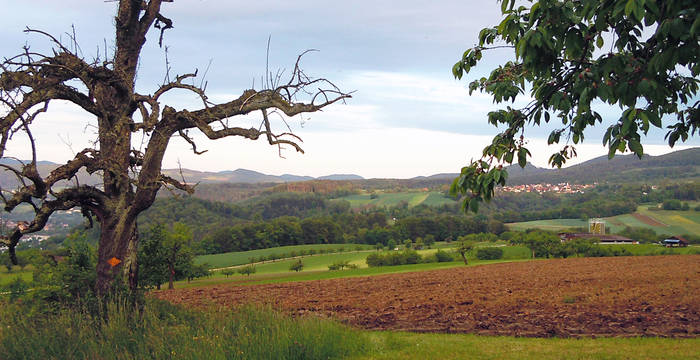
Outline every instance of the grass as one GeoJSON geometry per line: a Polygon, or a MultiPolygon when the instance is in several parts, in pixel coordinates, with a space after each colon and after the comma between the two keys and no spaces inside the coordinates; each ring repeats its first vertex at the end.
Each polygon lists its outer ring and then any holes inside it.
{"type": "Polygon", "coordinates": [[[637,359],[697,359],[700,354],[700,339],[634,338],[565,339],[561,338],[524,338],[459,334],[422,334],[399,332],[368,332],[373,349],[367,354],[357,355],[349,359],[368,359],[416,359],[420,360],[431,359],[637,359]]]}
{"type": "Polygon", "coordinates": [[[374,248],[369,245],[347,244],[317,244],[313,245],[301,245],[287,246],[239,252],[233,252],[198,256],[195,260],[196,264],[208,263],[214,268],[226,267],[247,264],[252,257],[259,258],[262,256],[268,256],[274,254],[289,254],[293,252],[300,253],[298,252],[313,250],[317,251],[322,250],[327,250],[331,249],[337,251],[341,249],[354,251],[358,249],[367,250],[374,248]]]}
{"type": "Polygon", "coordinates": [[[309,317],[294,319],[267,308],[246,307],[235,310],[189,310],[157,300],[149,300],[141,314],[134,313],[130,307],[119,304],[109,304],[107,314],[94,317],[85,311],[70,309],[61,309],[50,315],[35,312],[28,316],[26,307],[4,304],[0,310],[0,358],[5,359],[327,359],[331,358],[338,359],[364,353],[367,348],[367,338],[362,333],[332,321],[309,317]]]}
{"type": "Polygon", "coordinates": [[[18,277],[22,278],[26,282],[31,282],[33,278],[33,273],[31,270],[27,270],[29,267],[24,270],[20,270],[19,268],[13,269],[13,271],[8,273],[4,266],[0,271],[0,288],[3,287],[18,277]]]}
{"type": "Polygon", "coordinates": [[[680,255],[695,254],[699,254],[700,250],[697,246],[668,248],[657,244],[639,244],[635,245],[631,244],[611,244],[609,245],[600,245],[603,246],[617,248],[623,248],[629,251],[633,255],[637,256],[658,255],[665,255],[676,254],[680,255]]]}

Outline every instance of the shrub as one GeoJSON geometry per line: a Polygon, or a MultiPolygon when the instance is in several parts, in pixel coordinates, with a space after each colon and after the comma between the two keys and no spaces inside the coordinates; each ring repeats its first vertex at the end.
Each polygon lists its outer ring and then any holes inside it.
{"type": "Polygon", "coordinates": [[[301,259],[299,259],[291,264],[289,268],[290,271],[293,271],[298,272],[302,270],[304,265],[303,264],[301,259]]]}
{"type": "Polygon", "coordinates": [[[366,261],[367,265],[370,267],[374,267],[386,265],[383,262],[384,258],[385,257],[377,253],[372,253],[367,256],[366,261]]]}
{"type": "Polygon", "coordinates": [[[422,259],[420,255],[414,250],[405,250],[405,251],[401,253],[401,254],[403,258],[403,264],[416,264],[420,263],[422,259]]]}
{"type": "Polygon", "coordinates": [[[4,289],[1,289],[0,292],[5,291],[9,293],[10,302],[13,302],[24,295],[29,287],[29,284],[22,279],[22,278],[18,276],[9,283],[5,285],[4,289]]]}
{"type": "Polygon", "coordinates": [[[414,250],[407,249],[400,252],[389,252],[385,254],[373,253],[367,256],[366,262],[370,267],[383,266],[390,266],[410,264],[415,264],[423,262],[423,258],[414,250]]]}
{"type": "Polygon", "coordinates": [[[342,270],[346,267],[349,267],[349,260],[341,260],[329,265],[328,266],[329,270],[342,270]]]}
{"type": "Polygon", "coordinates": [[[437,262],[449,262],[454,261],[454,260],[453,256],[449,253],[441,250],[438,250],[435,254],[435,258],[437,262]]]}
{"type": "Polygon", "coordinates": [[[485,248],[479,248],[476,252],[476,257],[481,260],[492,260],[501,259],[503,256],[503,250],[499,248],[495,247],[487,247],[485,248]]]}

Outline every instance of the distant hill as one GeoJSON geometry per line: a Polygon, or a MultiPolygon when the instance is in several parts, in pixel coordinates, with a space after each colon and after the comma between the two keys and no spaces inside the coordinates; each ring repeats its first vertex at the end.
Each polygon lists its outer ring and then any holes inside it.
{"type": "Polygon", "coordinates": [[[323,176],[316,178],[319,180],[335,180],[339,181],[346,180],[363,180],[364,178],[358,175],[350,174],[333,174],[331,175],[323,176]]]}
{"type": "MultiPolygon", "coordinates": [[[[333,174],[316,178],[309,176],[286,174],[277,176],[244,169],[215,172],[210,172],[187,169],[165,169],[164,173],[177,179],[183,179],[189,183],[200,183],[200,189],[208,193],[208,197],[220,196],[232,201],[237,201],[273,188],[279,184],[292,184],[284,187],[278,187],[271,191],[331,192],[340,189],[355,189],[360,188],[368,190],[382,189],[439,187],[449,185],[458,173],[444,173],[407,179],[365,179],[359,175],[349,174],[333,174]],[[224,190],[236,192],[230,196],[215,195],[220,184],[224,190]],[[331,184],[338,180],[340,184],[331,184]],[[255,185],[250,187],[243,184],[255,185]]],[[[525,168],[513,165],[506,167],[509,173],[508,184],[513,185],[533,183],[558,183],[562,182],[577,183],[610,182],[659,182],[670,179],[700,179],[700,148],[694,148],[657,156],[645,155],[641,160],[633,155],[618,155],[609,160],[604,156],[562,169],[552,169],[540,168],[528,163],[525,168]]],[[[14,174],[8,171],[0,171],[0,186],[4,189],[14,188],[17,183],[14,174]]],[[[40,174],[45,175],[60,165],[40,160],[38,164],[40,174]]],[[[100,180],[81,171],[78,176],[81,184],[94,184],[100,180]]],[[[17,165],[17,160],[1,159],[0,164],[17,165]]]]}
{"type": "Polygon", "coordinates": [[[695,179],[700,178],[700,148],[692,148],[658,156],[645,155],[640,159],[634,155],[618,155],[608,161],[607,156],[598,157],[576,165],[560,169],[547,169],[535,168],[520,172],[512,166],[508,167],[509,172],[508,185],[539,183],[558,183],[562,182],[577,183],[610,182],[659,182],[665,180],[695,179]]]}
{"type": "MultiPolygon", "coordinates": [[[[314,180],[334,180],[338,181],[349,180],[363,180],[364,178],[358,175],[352,174],[333,174],[316,178],[309,176],[302,176],[290,174],[284,174],[279,176],[266,174],[252,170],[242,169],[230,170],[218,172],[211,172],[188,169],[164,169],[162,173],[179,180],[183,180],[188,183],[193,184],[197,183],[202,184],[270,184],[296,182],[314,180]]],[[[6,170],[0,169],[0,186],[4,189],[8,189],[16,187],[18,183],[15,175],[11,172],[6,170]]],[[[38,161],[37,166],[41,175],[44,176],[61,165],[47,161],[38,161]]],[[[96,176],[91,176],[83,171],[78,173],[80,183],[92,185],[99,183],[100,179],[96,176]]],[[[12,159],[0,159],[0,164],[9,165],[17,168],[21,165],[19,161],[12,159]]]]}

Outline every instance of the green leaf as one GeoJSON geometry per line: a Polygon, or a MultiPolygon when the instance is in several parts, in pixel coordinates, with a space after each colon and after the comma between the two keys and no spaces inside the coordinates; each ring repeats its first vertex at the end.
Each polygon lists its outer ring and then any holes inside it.
{"type": "Polygon", "coordinates": [[[596,45],[598,48],[602,48],[604,44],[604,41],[601,35],[598,35],[596,41],[596,45]]]}
{"type": "Polygon", "coordinates": [[[659,118],[655,112],[651,111],[647,112],[649,119],[649,120],[655,127],[660,128],[662,127],[662,123],[660,118],[659,118]]]}
{"type": "Polygon", "coordinates": [[[458,62],[453,66],[452,70],[453,76],[458,79],[461,79],[463,75],[463,73],[462,62],[458,62]]]}
{"type": "Polygon", "coordinates": [[[630,16],[636,9],[637,5],[635,0],[628,0],[627,2],[624,10],[625,14],[626,17],[630,17],[630,16]]]}
{"type": "Polygon", "coordinates": [[[698,34],[700,27],[700,16],[696,16],[696,17],[690,29],[690,36],[695,38],[699,35],[698,34]]]}
{"type": "Polygon", "coordinates": [[[526,166],[527,162],[527,156],[528,152],[526,148],[521,147],[518,151],[518,163],[521,168],[523,168],[526,166]]]}
{"type": "Polygon", "coordinates": [[[641,144],[638,140],[632,139],[630,139],[628,143],[629,149],[634,153],[641,159],[643,155],[643,148],[641,144]]]}
{"type": "Polygon", "coordinates": [[[514,155],[512,151],[509,151],[505,154],[504,159],[507,163],[512,164],[513,158],[514,155]]]}
{"type": "Polygon", "coordinates": [[[477,213],[478,211],[479,206],[478,202],[476,198],[474,198],[469,201],[469,207],[472,212],[477,213]]]}

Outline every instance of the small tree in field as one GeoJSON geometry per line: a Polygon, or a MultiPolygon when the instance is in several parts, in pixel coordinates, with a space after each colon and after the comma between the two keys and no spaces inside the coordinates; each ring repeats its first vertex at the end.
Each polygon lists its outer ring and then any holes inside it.
{"type": "Polygon", "coordinates": [[[252,265],[248,265],[238,269],[238,273],[249,276],[252,274],[256,273],[256,267],[252,265]]]}
{"type": "Polygon", "coordinates": [[[228,278],[231,275],[235,274],[236,271],[235,270],[231,268],[228,268],[223,270],[220,272],[228,278]]]}
{"type": "Polygon", "coordinates": [[[458,244],[457,251],[459,253],[463,260],[465,265],[467,265],[468,261],[466,255],[473,250],[475,246],[475,242],[463,239],[460,239],[458,244]]]}
{"type": "Polygon", "coordinates": [[[100,225],[95,287],[97,295],[108,294],[115,279],[124,279],[132,290],[136,290],[138,281],[138,242],[137,217],[153,203],[160,188],[169,187],[193,193],[194,188],[182,179],[178,180],[162,173],[162,160],[172,138],[179,137],[191,144],[193,152],[201,154],[191,132],[198,132],[213,140],[228,137],[239,137],[252,140],[264,139],[269,144],[280,148],[286,146],[302,153],[300,138],[286,130],[277,131],[271,122],[273,113],[289,117],[318,110],[349,97],[327,80],[310,78],[300,68],[300,55],[290,72],[272,78],[259,89],[247,89],[238,97],[216,105],[208,98],[204,88],[194,84],[197,72],[173,76],[166,74],[164,83],[151,93],[143,93],[137,83],[139,66],[148,33],[154,28],[160,32],[158,43],[162,45],[164,32],[173,27],[173,21],[164,14],[162,5],[175,0],[121,0],[107,2],[109,7],[116,3],[114,46],[99,50],[100,55],[92,59],[83,59],[75,39],[69,36],[68,44],[42,31],[28,28],[26,32],[43,36],[54,45],[53,51],[43,55],[26,47],[17,56],[9,56],[0,63],[0,159],[5,160],[7,146],[23,139],[19,133],[26,135],[25,147],[32,150],[32,158],[27,161],[2,161],[0,166],[17,178],[17,190],[1,189],[0,195],[5,211],[10,212],[25,203],[34,210],[34,218],[27,224],[22,223],[0,236],[0,244],[8,248],[11,260],[16,264],[15,249],[21,236],[42,230],[53,212],[78,207],[91,221],[94,216],[100,225]],[[51,103],[56,101],[68,102],[90,115],[95,131],[94,146],[79,150],[72,159],[45,175],[40,174],[32,129],[40,125],[51,103]],[[178,110],[161,99],[173,91],[187,91],[201,99],[201,108],[178,110]],[[260,125],[248,128],[235,126],[234,118],[248,114],[259,114],[260,125]],[[76,176],[81,170],[101,179],[98,185],[79,183],[76,176]],[[147,139],[141,147],[134,139],[147,139]]]}
{"type": "Polygon", "coordinates": [[[293,262],[290,266],[289,270],[292,271],[298,272],[302,270],[304,266],[301,259],[296,260],[298,261],[293,262]]]}

